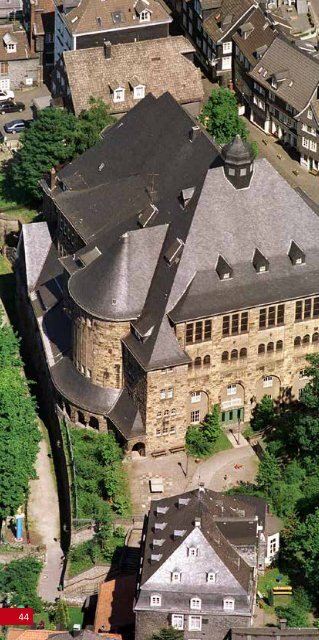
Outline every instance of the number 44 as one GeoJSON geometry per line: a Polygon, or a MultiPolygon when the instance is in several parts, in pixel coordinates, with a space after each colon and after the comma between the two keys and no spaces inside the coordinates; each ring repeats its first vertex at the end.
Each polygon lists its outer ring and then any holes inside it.
{"type": "Polygon", "coordinates": [[[29,615],[28,613],[24,614],[21,613],[19,616],[19,620],[24,621],[24,620],[27,621],[29,620],[29,615]]]}

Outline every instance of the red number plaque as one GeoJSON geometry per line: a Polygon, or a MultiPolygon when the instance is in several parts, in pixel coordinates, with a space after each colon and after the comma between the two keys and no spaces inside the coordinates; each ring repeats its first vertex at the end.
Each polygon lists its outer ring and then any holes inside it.
{"type": "Polygon", "coordinates": [[[33,624],[33,618],[34,610],[31,608],[0,608],[0,626],[14,625],[16,626],[21,625],[28,626],[33,624]]]}

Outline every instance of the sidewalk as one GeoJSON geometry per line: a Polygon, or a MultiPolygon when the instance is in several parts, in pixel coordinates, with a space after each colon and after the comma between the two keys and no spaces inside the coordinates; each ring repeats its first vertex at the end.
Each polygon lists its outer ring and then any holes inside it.
{"type": "MultiPolygon", "coordinates": [[[[37,460],[36,469],[38,478],[30,482],[30,496],[28,506],[29,519],[31,527],[31,543],[32,541],[32,530],[35,531],[37,538],[40,538],[40,543],[46,546],[46,561],[39,580],[38,593],[45,601],[54,602],[55,598],[59,596],[58,587],[62,568],[61,561],[62,552],[60,547],[59,538],[59,509],[57,492],[55,483],[54,472],[51,466],[51,461],[49,457],[49,448],[44,436],[41,442],[37,460]]],[[[44,426],[42,430],[44,433],[44,426]]]]}

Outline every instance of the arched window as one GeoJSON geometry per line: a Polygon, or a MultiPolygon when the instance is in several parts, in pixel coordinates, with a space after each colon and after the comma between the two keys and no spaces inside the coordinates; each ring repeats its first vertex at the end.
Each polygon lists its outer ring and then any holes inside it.
{"type": "Polygon", "coordinates": [[[258,347],[258,354],[260,355],[265,353],[265,344],[261,343],[263,344],[259,344],[258,347]]]}
{"type": "Polygon", "coordinates": [[[247,356],[247,348],[241,348],[240,350],[239,357],[242,358],[246,358],[247,356]]]}
{"type": "Polygon", "coordinates": [[[80,411],[78,411],[78,422],[83,425],[86,425],[85,418],[84,419],[84,414],[80,411]]]}
{"type": "Polygon", "coordinates": [[[302,337],[299,336],[295,337],[294,342],[294,347],[300,347],[301,345],[301,338],[302,337]]]}
{"type": "Polygon", "coordinates": [[[237,360],[238,358],[238,351],[235,349],[231,351],[231,360],[237,360]]]}
{"type": "Polygon", "coordinates": [[[201,357],[196,357],[194,361],[194,364],[195,368],[200,368],[202,363],[201,357]]]}
{"type": "Polygon", "coordinates": [[[89,426],[90,426],[95,429],[99,430],[99,421],[95,416],[91,416],[89,420],[89,426]]]}
{"type": "Polygon", "coordinates": [[[312,337],[312,342],[315,343],[319,341],[319,333],[317,332],[315,332],[312,337]]]}
{"type": "Polygon", "coordinates": [[[211,360],[210,355],[205,355],[203,359],[203,363],[204,367],[209,367],[211,362],[211,360]]]}
{"type": "Polygon", "coordinates": [[[227,362],[229,358],[229,354],[228,351],[224,351],[222,354],[221,360],[223,361],[221,362],[227,362]]]}
{"type": "Polygon", "coordinates": [[[307,334],[303,337],[302,341],[303,345],[305,344],[309,344],[310,342],[310,336],[311,335],[307,334]]]}
{"type": "Polygon", "coordinates": [[[274,350],[274,344],[273,342],[269,342],[267,345],[267,353],[272,353],[274,350]]]}
{"type": "Polygon", "coordinates": [[[282,340],[278,340],[276,343],[276,351],[282,351],[283,349],[283,342],[282,340]]]}

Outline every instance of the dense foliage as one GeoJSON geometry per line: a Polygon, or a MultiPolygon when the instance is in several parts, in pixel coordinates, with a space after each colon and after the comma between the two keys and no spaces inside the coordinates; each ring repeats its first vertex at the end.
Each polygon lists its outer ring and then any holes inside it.
{"type": "Polygon", "coordinates": [[[261,431],[265,429],[273,424],[275,412],[274,409],[273,400],[269,397],[265,395],[262,399],[260,403],[257,404],[253,412],[253,416],[251,422],[251,426],[254,431],[261,431]]]}
{"type": "Polygon", "coordinates": [[[319,574],[317,569],[319,560],[319,468],[318,464],[319,446],[319,354],[307,355],[308,365],[304,372],[308,378],[308,382],[298,402],[286,402],[273,417],[273,428],[267,438],[267,448],[260,464],[257,480],[257,487],[239,487],[238,491],[246,490],[266,497],[272,508],[284,521],[284,529],[281,536],[281,549],[280,560],[282,568],[287,571],[293,582],[304,585],[315,606],[319,607],[319,574]]]}
{"type": "Polygon", "coordinates": [[[7,565],[0,565],[0,595],[8,601],[12,607],[21,605],[32,608],[37,612],[41,611],[42,604],[41,600],[37,594],[37,589],[38,581],[42,566],[41,562],[34,558],[26,558],[19,560],[14,560],[7,565]]]}
{"type": "Polygon", "coordinates": [[[151,635],[150,640],[182,640],[183,636],[184,636],[183,632],[180,631],[171,627],[169,628],[163,628],[156,632],[151,635]]]}
{"type": "Polygon", "coordinates": [[[61,598],[59,598],[59,599],[56,606],[54,620],[59,629],[68,629],[70,625],[70,618],[68,606],[66,602],[66,601],[61,598]]]}
{"type": "Polygon", "coordinates": [[[229,142],[238,134],[245,140],[248,138],[248,131],[245,122],[238,116],[238,106],[235,94],[229,89],[223,87],[219,87],[213,90],[209,98],[200,115],[200,119],[208,131],[214,138],[218,144],[225,144],[229,142]]]}
{"type": "Polygon", "coordinates": [[[202,424],[198,427],[192,425],[188,427],[186,435],[186,448],[190,456],[201,458],[207,457],[213,453],[214,445],[221,434],[220,417],[219,407],[217,404],[213,406],[211,413],[208,414],[202,424]]]}
{"type": "Polygon", "coordinates": [[[35,403],[30,394],[27,381],[23,375],[22,364],[19,353],[19,342],[10,326],[5,325],[0,328],[0,479],[0,523],[2,518],[15,514],[19,506],[23,505],[28,487],[29,480],[36,477],[34,467],[41,435],[38,427],[35,403]]]}
{"type": "Polygon", "coordinates": [[[68,568],[69,576],[71,577],[90,568],[96,564],[101,564],[110,563],[113,565],[118,563],[122,555],[125,539],[125,530],[120,527],[111,527],[108,523],[104,523],[99,526],[97,534],[91,539],[71,548],[69,555],[69,564],[68,568]]]}
{"type": "Polygon", "coordinates": [[[129,495],[125,471],[122,462],[123,453],[112,433],[99,433],[71,428],[71,435],[75,464],[75,471],[76,475],[79,513],[79,518],[92,518],[102,523],[110,523],[112,514],[126,515],[130,511],[129,495]]]}
{"type": "Polygon", "coordinates": [[[44,174],[73,158],[95,144],[99,139],[100,132],[107,126],[113,123],[114,119],[109,113],[108,108],[102,100],[91,100],[91,105],[89,111],[83,111],[78,118],[65,110],[49,108],[43,110],[21,137],[22,146],[7,166],[6,183],[7,191],[19,201],[28,202],[37,202],[41,196],[39,181],[44,174]]]}

